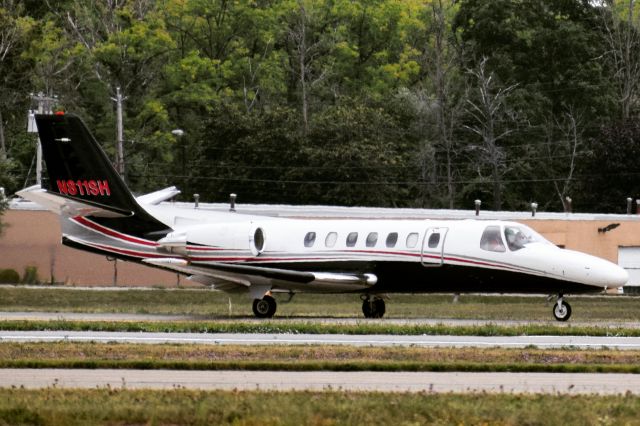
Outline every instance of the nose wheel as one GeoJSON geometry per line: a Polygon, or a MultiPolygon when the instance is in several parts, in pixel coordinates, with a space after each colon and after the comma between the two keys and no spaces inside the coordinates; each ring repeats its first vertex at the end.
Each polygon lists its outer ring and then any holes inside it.
{"type": "Polygon", "coordinates": [[[571,316],[572,311],[569,303],[564,301],[562,295],[560,295],[557,301],[554,305],[553,310],[553,314],[556,320],[564,322],[568,320],[571,316]]]}

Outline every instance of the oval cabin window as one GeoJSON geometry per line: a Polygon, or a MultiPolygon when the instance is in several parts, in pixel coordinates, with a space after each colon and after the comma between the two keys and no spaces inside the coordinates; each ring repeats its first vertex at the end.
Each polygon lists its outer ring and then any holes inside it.
{"type": "Polygon", "coordinates": [[[316,238],[316,233],[314,232],[309,232],[305,235],[304,242],[304,246],[307,247],[311,247],[314,245],[316,238]]]}
{"type": "Polygon", "coordinates": [[[338,236],[336,232],[331,232],[329,233],[328,233],[325,239],[325,246],[330,248],[335,246],[337,239],[338,236]]]}
{"type": "Polygon", "coordinates": [[[419,236],[418,233],[411,233],[407,236],[406,243],[407,248],[412,248],[416,247],[418,240],[419,236]]]}
{"type": "Polygon", "coordinates": [[[440,241],[440,233],[432,233],[429,238],[428,241],[428,247],[431,248],[437,248],[440,241]]]}
{"type": "Polygon", "coordinates": [[[368,234],[366,241],[366,246],[369,247],[375,247],[376,244],[378,239],[378,233],[376,232],[372,232],[368,234]]]}
{"type": "Polygon", "coordinates": [[[356,232],[352,232],[348,234],[346,241],[346,246],[349,247],[354,247],[356,244],[358,237],[358,233],[356,232]]]}
{"type": "Polygon", "coordinates": [[[394,246],[396,245],[398,238],[398,233],[396,232],[391,232],[393,233],[389,233],[386,239],[386,246],[390,248],[396,247],[394,246]]]}

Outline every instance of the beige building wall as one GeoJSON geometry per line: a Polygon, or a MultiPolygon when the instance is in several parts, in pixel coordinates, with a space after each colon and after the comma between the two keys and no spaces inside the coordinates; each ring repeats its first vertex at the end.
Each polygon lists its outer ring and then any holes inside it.
{"type": "MultiPolygon", "coordinates": [[[[0,269],[14,269],[22,276],[26,266],[37,266],[40,281],[48,283],[53,275],[56,282],[72,285],[114,285],[114,262],[108,260],[103,256],[74,249],[62,245],[59,218],[57,214],[47,211],[7,210],[1,219],[6,226],[0,238],[0,269]]],[[[177,275],[134,263],[117,261],[117,285],[128,286],[175,286],[177,282],[177,275]]],[[[183,277],[181,283],[186,281],[183,277]]]]}
{"type": "Polygon", "coordinates": [[[640,246],[640,222],[631,216],[630,220],[603,221],[599,220],[519,220],[540,233],[553,243],[562,247],[587,253],[609,260],[614,263],[618,263],[618,247],[640,246]],[[598,232],[598,229],[603,229],[613,223],[619,223],[618,227],[606,232],[598,232]]]}

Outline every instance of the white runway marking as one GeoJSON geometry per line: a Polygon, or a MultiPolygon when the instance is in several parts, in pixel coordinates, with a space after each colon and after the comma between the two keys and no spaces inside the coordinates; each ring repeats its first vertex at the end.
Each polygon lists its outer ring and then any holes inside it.
{"type": "Polygon", "coordinates": [[[182,344],[247,345],[325,345],[435,347],[491,347],[514,348],[536,347],[543,348],[559,348],[570,347],[588,349],[598,349],[607,348],[611,349],[640,350],[640,337],[622,337],[608,336],[602,337],[582,336],[436,336],[352,335],[318,334],[290,334],[186,333],[104,332],[88,331],[84,332],[64,331],[0,331],[0,342],[58,342],[62,341],[79,342],[111,342],[155,344],[164,343],[182,344]]]}
{"type": "Polygon", "coordinates": [[[623,394],[627,392],[640,395],[640,375],[626,374],[536,373],[503,373],[371,372],[293,372],[271,371],[193,371],[171,370],[110,370],[18,369],[0,369],[0,387],[23,386],[27,388],[59,387],[68,388],[87,388],[104,387],[138,389],[164,389],[183,388],[209,390],[219,389],[224,390],[328,390],[402,392],[461,392],[580,394],[623,394]]]}

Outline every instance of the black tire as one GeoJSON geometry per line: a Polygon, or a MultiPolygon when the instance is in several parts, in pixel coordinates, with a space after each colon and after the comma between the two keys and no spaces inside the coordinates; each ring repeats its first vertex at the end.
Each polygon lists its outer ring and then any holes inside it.
{"type": "Polygon", "coordinates": [[[374,307],[374,318],[382,318],[386,312],[386,308],[385,303],[383,299],[376,299],[373,301],[374,307]]]}
{"type": "Polygon", "coordinates": [[[364,300],[362,306],[362,311],[364,315],[365,318],[372,318],[373,308],[373,304],[371,300],[364,300]]]}
{"type": "Polygon", "coordinates": [[[363,301],[362,310],[365,318],[381,318],[385,315],[386,308],[384,300],[380,298],[375,298],[363,301]]]}
{"type": "Polygon", "coordinates": [[[554,304],[553,309],[553,314],[556,320],[564,322],[568,320],[571,316],[572,312],[570,304],[568,302],[562,301],[559,307],[558,303],[554,304]]]}
{"type": "Polygon", "coordinates": [[[273,317],[277,309],[277,305],[275,299],[271,296],[266,295],[261,299],[254,299],[253,304],[253,312],[256,317],[261,318],[269,318],[273,317]]]}

